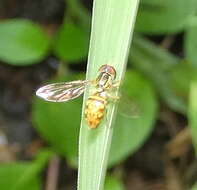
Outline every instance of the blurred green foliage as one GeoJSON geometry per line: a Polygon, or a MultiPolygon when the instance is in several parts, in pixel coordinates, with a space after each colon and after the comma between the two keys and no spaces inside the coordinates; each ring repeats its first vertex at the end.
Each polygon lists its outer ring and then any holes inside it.
{"type": "Polygon", "coordinates": [[[28,170],[31,170],[31,163],[12,163],[10,164],[5,164],[0,166],[0,187],[3,189],[13,190],[14,189],[19,190],[23,190],[27,189],[32,190],[39,190],[41,187],[41,180],[39,176],[30,175],[32,176],[27,180],[29,181],[23,181],[22,177],[23,178],[25,178],[26,172],[28,172],[28,170]],[[19,184],[21,185],[18,185],[19,184]]]}
{"type": "Polygon", "coordinates": [[[0,59],[10,64],[17,65],[26,65],[33,64],[40,61],[45,57],[48,52],[49,48],[49,38],[39,26],[35,24],[30,21],[22,19],[11,19],[9,20],[5,20],[0,22],[0,59]]]}
{"type": "Polygon", "coordinates": [[[109,159],[109,166],[115,165],[124,160],[130,155],[136,151],[144,142],[147,138],[151,132],[154,126],[156,119],[158,109],[157,99],[156,95],[151,83],[139,73],[132,71],[128,71],[125,78],[122,88],[123,97],[119,104],[118,112],[114,128],[114,132],[113,136],[109,159]],[[126,98],[130,98],[130,102],[126,99],[126,98]],[[134,107],[134,110],[130,109],[130,107],[134,107]],[[137,112],[136,116],[131,114],[136,114],[133,112],[137,112]],[[125,101],[125,103],[121,102],[121,101],[125,101]]]}
{"type": "Polygon", "coordinates": [[[142,0],[139,9],[136,26],[137,31],[146,33],[147,34],[163,34],[179,32],[183,30],[183,29],[187,27],[187,23],[191,16],[195,13],[196,9],[197,2],[193,0],[142,0]]]}
{"type": "Polygon", "coordinates": [[[104,190],[125,190],[124,186],[121,181],[116,178],[111,176],[107,176],[106,179],[105,183],[104,190]]]}
{"type": "Polygon", "coordinates": [[[192,188],[191,190],[197,190],[197,184],[195,184],[192,188]]]}
{"type": "Polygon", "coordinates": [[[78,25],[75,24],[70,21],[65,21],[64,23],[59,29],[55,36],[53,46],[54,53],[62,60],[66,62],[74,62],[78,61],[87,57],[88,47],[88,40],[89,42],[88,34],[83,28],[78,25]]]}
{"type": "MultiPolygon", "coordinates": [[[[134,70],[128,70],[122,90],[133,100],[135,100],[139,106],[141,113],[140,117],[135,119],[118,114],[113,138],[111,151],[110,155],[109,166],[113,166],[118,163],[126,159],[127,157],[140,148],[150,135],[157,117],[158,103],[158,96],[170,108],[177,112],[187,115],[187,99],[190,103],[188,115],[190,127],[194,131],[193,140],[196,149],[197,136],[194,134],[197,128],[196,115],[197,106],[196,101],[196,92],[197,60],[196,55],[197,49],[196,30],[197,32],[196,1],[192,0],[142,0],[139,10],[136,26],[136,34],[134,37],[133,44],[129,58],[129,62],[134,70]],[[172,54],[165,49],[154,44],[147,39],[142,37],[139,32],[149,35],[175,35],[179,32],[184,32],[185,37],[183,38],[185,60],[172,54]],[[130,127],[131,123],[135,127],[130,127]]],[[[28,20],[18,19],[1,20],[0,25],[0,60],[8,64],[23,66],[31,64],[36,64],[46,57],[50,52],[63,62],[70,63],[85,60],[88,52],[89,21],[84,19],[88,18],[87,11],[78,1],[68,1],[68,13],[76,16],[78,13],[77,21],[65,18],[64,23],[59,27],[54,35],[49,37],[40,26],[28,20]],[[86,30],[83,29],[85,24],[86,30]]],[[[33,124],[44,139],[53,147],[53,151],[65,156],[71,167],[76,167],[77,161],[77,152],[78,138],[81,108],[81,99],[65,103],[51,103],[35,98],[33,102],[33,124]]],[[[14,163],[10,165],[0,165],[0,189],[29,189],[36,190],[41,188],[39,172],[44,166],[49,156],[44,157],[44,161],[34,161],[27,163],[14,163]]],[[[119,183],[110,178],[106,185],[106,190],[111,189],[125,189],[120,185],[115,185],[119,183]]],[[[78,79],[82,79],[84,75],[74,75],[61,76],[57,81],[68,81],[78,79]]]]}
{"type": "MultiPolygon", "coordinates": [[[[82,101],[81,97],[75,100],[77,101],[70,101],[66,103],[56,103],[46,102],[38,98],[34,102],[32,115],[33,119],[34,125],[41,135],[51,143],[54,148],[54,150],[66,156],[69,162],[76,166],[77,162],[77,155],[78,137],[80,120],[82,101]]],[[[72,80],[76,80],[83,77],[82,76],[75,76],[70,76],[62,77],[58,80],[52,81],[49,82],[65,81],[72,80]]]]}
{"type": "Polygon", "coordinates": [[[187,28],[186,27],[185,42],[184,47],[186,58],[190,61],[195,67],[197,63],[196,48],[197,50],[197,41],[196,37],[197,29],[197,16],[196,18],[195,16],[191,18],[187,28]]]}
{"type": "Polygon", "coordinates": [[[190,88],[189,105],[188,113],[189,125],[191,129],[191,133],[193,138],[193,142],[196,155],[197,155],[197,116],[196,118],[197,112],[197,76],[196,79],[191,82],[190,88]]]}
{"type": "Polygon", "coordinates": [[[25,189],[34,190],[40,190],[42,186],[41,179],[41,172],[43,168],[51,156],[52,152],[47,150],[43,150],[38,153],[38,154],[35,160],[30,162],[16,162],[4,164],[0,164],[0,187],[1,189],[12,190],[27,190],[25,189]]]}

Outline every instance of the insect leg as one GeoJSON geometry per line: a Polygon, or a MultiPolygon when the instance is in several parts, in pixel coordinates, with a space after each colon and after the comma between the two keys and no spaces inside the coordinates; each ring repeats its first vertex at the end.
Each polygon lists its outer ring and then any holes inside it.
{"type": "Polygon", "coordinates": [[[114,95],[109,94],[111,93],[107,93],[107,98],[108,96],[109,100],[115,103],[116,102],[120,99],[120,96],[114,95]]]}
{"type": "Polygon", "coordinates": [[[97,81],[95,80],[90,80],[89,83],[90,81],[91,85],[95,87],[97,85],[97,81]]]}
{"type": "Polygon", "coordinates": [[[120,86],[121,82],[119,81],[115,81],[112,85],[113,88],[118,88],[120,86]]]}

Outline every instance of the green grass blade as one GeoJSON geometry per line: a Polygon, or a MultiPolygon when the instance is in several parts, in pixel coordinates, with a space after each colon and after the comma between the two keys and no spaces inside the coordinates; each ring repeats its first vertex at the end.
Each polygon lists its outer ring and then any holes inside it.
{"type": "Polygon", "coordinates": [[[197,80],[193,80],[191,84],[189,100],[188,117],[189,122],[189,126],[191,130],[191,132],[193,143],[194,149],[197,157],[197,117],[196,119],[197,112],[197,80]]]}
{"type": "MultiPolygon", "coordinates": [[[[94,0],[91,36],[89,54],[87,73],[86,79],[90,80],[94,79],[98,72],[99,67],[104,64],[108,64],[114,67],[117,71],[117,80],[121,80],[124,74],[127,61],[131,37],[133,32],[133,28],[135,20],[139,0],[126,0],[122,1],[112,0],[94,0]]],[[[102,190],[106,171],[106,168],[113,130],[112,125],[115,118],[116,108],[116,104],[109,104],[107,108],[107,112],[105,117],[102,122],[96,130],[90,130],[87,125],[84,119],[84,113],[82,113],[82,117],[80,133],[79,148],[79,163],[78,186],[78,190],[102,190]]],[[[89,89],[87,89],[84,96],[83,110],[84,110],[86,101],[89,95],[89,89]]]]}
{"type": "Polygon", "coordinates": [[[182,98],[177,96],[173,87],[172,89],[172,82],[169,75],[170,71],[177,65],[181,62],[181,60],[175,56],[151,42],[144,38],[140,36],[136,35],[134,39],[132,49],[130,55],[130,59],[134,67],[135,68],[143,73],[153,82],[155,86],[158,90],[158,92],[162,98],[170,108],[181,113],[186,113],[186,105],[183,99],[182,98]]]}

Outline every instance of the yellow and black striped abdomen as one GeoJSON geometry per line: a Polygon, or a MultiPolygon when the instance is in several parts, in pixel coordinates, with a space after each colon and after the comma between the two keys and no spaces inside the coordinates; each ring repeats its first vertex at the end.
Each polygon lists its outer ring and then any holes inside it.
{"type": "Polygon", "coordinates": [[[91,96],[90,96],[87,101],[86,103],[85,114],[85,118],[90,128],[93,129],[97,128],[102,119],[104,115],[107,102],[105,98],[100,96],[98,95],[100,94],[95,94],[91,96]]]}

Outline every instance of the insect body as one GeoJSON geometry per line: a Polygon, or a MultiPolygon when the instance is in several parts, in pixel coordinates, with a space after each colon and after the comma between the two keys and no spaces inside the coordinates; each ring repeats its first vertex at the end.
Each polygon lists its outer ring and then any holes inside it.
{"type": "Polygon", "coordinates": [[[90,128],[94,129],[95,128],[98,126],[104,115],[107,103],[106,96],[102,96],[102,93],[96,93],[92,95],[88,98],[88,99],[86,103],[85,113],[85,117],[88,124],[90,128]]]}
{"type": "Polygon", "coordinates": [[[81,80],[69,82],[56,83],[47,85],[42,87],[37,90],[36,95],[44,99],[45,100],[55,102],[63,102],[76,98],[81,95],[84,91],[86,86],[90,84],[95,87],[93,91],[92,91],[90,96],[88,98],[85,109],[85,118],[87,122],[89,127],[92,129],[97,128],[103,118],[106,111],[106,107],[109,99],[116,99],[119,97],[112,97],[111,92],[115,87],[119,86],[117,84],[119,83],[115,82],[116,75],[116,71],[113,66],[107,65],[102,65],[99,70],[99,74],[96,80],[91,81],[81,80]]]}
{"type": "Polygon", "coordinates": [[[99,70],[100,73],[95,82],[95,92],[92,93],[88,99],[86,104],[85,113],[85,117],[88,124],[90,128],[96,128],[99,124],[103,117],[106,111],[106,107],[109,98],[112,98],[109,91],[111,91],[115,85],[116,84],[114,81],[116,76],[116,72],[114,68],[111,66],[107,65],[103,65],[99,70]]]}

